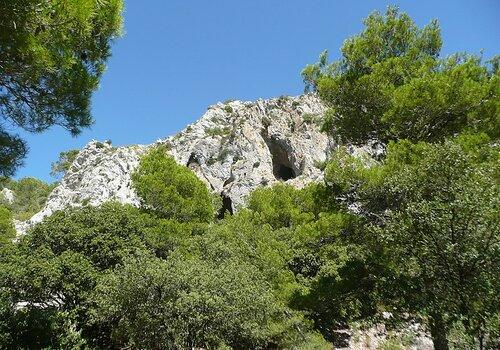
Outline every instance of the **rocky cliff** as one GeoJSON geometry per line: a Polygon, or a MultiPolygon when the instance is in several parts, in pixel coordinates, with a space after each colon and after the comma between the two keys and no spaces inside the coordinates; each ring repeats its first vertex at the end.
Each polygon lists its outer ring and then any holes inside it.
{"type": "MultiPolygon", "coordinates": [[[[235,210],[244,203],[246,196],[257,187],[270,185],[279,181],[285,181],[295,186],[300,187],[311,181],[322,179],[322,172],[318,167],[335,147],[335,142],[319,130],[318,121],[325,108],[315,95],[304,95],[296,97],[283,97],[252,102],[234,101],[212,105],[200,119],[177,134],[157,141],[151,145],[137,145],[115,148],[108,142],[93,141],[83,148],[62,180],[50,195],[44,208],[25,223],[17,223],[18,231],[23,232],[30,226],[56,211],[70,206],[97,205],[109,200],[136,205],[139,201],[131,185],[131,174],[137,166],[141,155],[154,145],[163,144],[177,162],[191,168],[210,189],[223,197],[224,206],[230,211],[235,210]]],[[[381,150],[376,145],[363,147],[364,151],[377,153],[381,150]]],[[[361,151],[352,147],[353,152],[361,151]]]]}

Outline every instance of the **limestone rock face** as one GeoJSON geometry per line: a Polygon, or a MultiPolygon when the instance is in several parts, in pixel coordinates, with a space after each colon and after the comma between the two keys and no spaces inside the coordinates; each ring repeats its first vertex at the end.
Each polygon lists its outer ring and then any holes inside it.
{"type": "Polygon", "coordinates": [[[382,322],[366,329],[348,329],[336,331],[336,335],[338,340],[335,349],[342,350],[366,350],[389,349],[399,349],[403,347],[408,350],[434,350],[433,342],[425,327],[418,323],[410,322],[406,322],[405,327],[397,330],[388,330],[382,322]]]}
{"type": "MultiPolygon", "coordinates": [[[[248,194],[259,186],[267,186],[280,181],[285,181],[299,188],[310,182],[322,180],[322,172],[318,167],[335,146],[335,142],[319,130],[318,121],[326,109],[316,96],[310,94],[296,97],[283,97],[252,102],[234,101],[212,105],[200,119],[176,135],[161,139],[150,145],[137,145],[114,148],[107,142],[92,141],[83,148],[60,183],[50,195],[44,208],[25,223],[17,223],[20,233],[54,212],[71,206],[98,205],[110,200],[137,205],[139,200],[132,187],[131,174],[138,165],[140,157],[151,147],[160,144],[165,146],[178,163],[190,167],[210,189],[223,197],[226,209],[235,210],[244,203],[248,194]]],[[[367,152],[373,155],[382,152],[376,145],[359,148],[351,148],[352,153],[367,152]]]]}
{"type": "Polygon", "coordinates": [[[299,188],[308,182],[320,179],[323,174],[314,164],[325,160],[333,145],[326,135],[320,132],[314,121],[326,110],[316,97],[309,95],[294,98],[283,98],[250,102],[235,101],[225,104],[212,105],[201,119],[178,134],[160,142],[166,145],[177,162],[189,167],[214,191],[231,200],[232,205],[236,208],[244,203],[245,197],[258,186],[265,186],[280,181],[286,181],[299,188]],[[304,116],[309,118],[307,123],[304,116]]]}
{"type": "Polygon", "coordinates": [[[8,188],[3,188],[0,192],[0,198],[10,204],[13,203],[15,196],[13,191],[8,188]]]}
{"type": "Polygon", "coordinates": [[[136,145],[125,147],[114,148],[107,142],[90,141],[79,153],[61,181],[50,194],[43,209],[25,223],[17,222],[16,229],[21,233],[34,224],[39,222],[45,217],[50,215],[54,212],[72,206],[80,206],[88,204],[97,206],[108,200],[112,200],[136,205],[140,202],[131,188],[130,174],[138,164],[140,156],[148,147],[136,145]]]}

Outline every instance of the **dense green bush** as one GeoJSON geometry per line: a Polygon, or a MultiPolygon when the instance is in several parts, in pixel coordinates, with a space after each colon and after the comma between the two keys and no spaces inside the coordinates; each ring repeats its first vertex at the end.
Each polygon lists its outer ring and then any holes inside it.
{"type": "Polygon", "coordinates": [[[99,208],[88,207],[55,213],[36,226],[14,246],[0,251],[0,282],[6,316],[4,327],[0,332],[3,336],[18,339],[12,343],[12,347],[43,348],[48,346],[64,348],[60,342],[69,341],[64,334],[70,331],[66,326],[72,325],[93,343],[99,343],[100,332],[93,327],[88,321],[89,306],[92,301],[89,297],[101,275],[107,270],[122,262],[124,258],[142,251],[150,251],[143,239],[146,228],[154,224],[147,215],[130,206],[124,206],[114,203],[108,203],[99,208]],[[19,302],[29,303],[26,307],[16,311],[15,304],[19,302]]]}
{"type": "Polygon", "coordinates": [[[16,232],[14,227],[12,215],[9,209],[0,205],[0,245],[9,243],[16,236],[16,232]]]}
{"type": "Polygon", "coordinates": [[[193,221],[204,222],[209,222],[215,217],[215,209],[213,206],[213,199],[204,183],[199,180],[194,173],[184,166],[178,165],[172,157],[167,155],[165,150],[161,147],[157,147],[142,157],[138,168],[132,176],[134,187],[146,207],[152,209],[158,216],[169,219],[174,219],[183,222],[189,222],[193,221]]]}
{"type": "Polygon", "coordinates": [[[110,202],[104,204],[100,207],[87,207],[58,211],[33,228],[28,235],[21,240],[20,247],[24,249],[44,251],[48,251],[52,254],[59,255],[69,251],[79,252],[93,265],[100,270],[108,269],[121,262],[122,258],[135,251],[146,249],[143,238],[147,227],[152,227],[155,223],[150,217],[132,206],[110,202]]]}
{"type": "MultiPolygon", "coordinates": [[[[249,214],[237,213],[235,220],[244,220],[259,225],[271,226],[273,230],[253,233],[254,238],[262,234],[270,242],[275,239],[276,243],[274,252],[280,252],[279,258],[271,265],[267,260],[264,266],[275,266],[276,271],[269,271],[275,276],[283,276],[275,288],[284,298],[291,307],[305,312],[323,336],[332,341],[337,341],[335,330],[347,327],[348,322],[373,315],[376,307],[376,300],[374,296],[375,280],[372,274],[379,268],[366,247],[366,238],[360,228],[362,220],[347,212],[339,211],[339,204],[334,201],[330,187],[320,184],[312,184],[300,190],[287,185],[279,184],[269,188],[256,189],[251,195],[248,201],[249,214]],[[244,215],[250,216],[246,220],[240,217],[244,215]]],[[[243,223],[239,223],[232,228],[230,232],[238,232],[243,223]]],[[[254,255],[250,261],[257,261],[254,255]]]]}
{"type": "Polygon", "coordinates": [[[251,266],[239,261],[229,261],[213,264],[197,259],[186,259],[180,255],[166,261],[159,259],[148,259],[130,260],[125,265],[104,278],[96,290],[97,309],[96,314],[98,320],[113,324],[113,340],[116,346],[149,349],[183,349],[196,347],[211,348],[241,348],[241,349],[298,346],[303,342],[302,335],[294,327],[301,320],[292,318],[292,313],[274,299],[272,291],[263,277],[251,266]]]}
{"type": "Polygon", "coordinates": [[[345,41],[342,50],[342,59],[328,65],[326,52],[321,55],[318,63],[306,67],[302,73],[306,86],[317,91],[324,102],[331,107],[325,118],[324,129],[350,142],[362,143],[370,139],[386,141],[403,138],[415,141],[437,141],[461,131],[485,132],[494,137],[500,136],[499,121],[500,79],[497,60],[490,66],[483,64],[477,56],[458,54],[445,58],[438,57],[442,44],[439,25],[436,20],[419,29],[407,14],[398,12],[397,8],[390,6],[384,16],[376,11],[364,20],[365,29],[359,34],[345,41]]]}

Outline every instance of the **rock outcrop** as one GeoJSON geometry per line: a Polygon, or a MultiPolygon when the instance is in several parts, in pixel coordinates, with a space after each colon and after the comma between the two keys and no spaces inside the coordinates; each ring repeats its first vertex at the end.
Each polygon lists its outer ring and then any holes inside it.
{"type": "MultiPolygon", "coordinates": [[[[318,121],[326,109],[316,96],[310,94],[296,97],[283,97],[252,102],[233,101],[210,106],[202,117],[176,135],[161,139],[150,145],[137,145],[115,148],[108,142],[93,141],[80,151],[64,178],[48,197],[45,207],[28,221],[17,225],[20,232],[56,211],[72,206],[97,205],[109,200],[136,205],[140,202],[131,185],[131,174],[137,166],[140,158],[150,147],[161,144],[165,146],[178,163],[188,166],[213,191],[221,195],[226,209],[235,210],[243,204],[248,194],[257,187],[271,185],[279,181],[284,181],[300,188],[309,182],[321,180],[322,172],[318,167],[335,147],[335,142],[319,130],[318,121]]],[[[379,147],[364,146],[360,151],[371,153],[381,152],[379,147]]],[[[351,148],[353,153],[358,153],[360,149],[351,148]]]]}
{"type": "Polygon", "coordinates": [[[15,196],[14,192],[11,189],[7,188],[3,188],[0,192],[0,200],[2,200],[10,204],[14,202],[15,196]]]}
{"type": "Polygon", "coordinates": [[[432,339],[426,330],[421,324],[412,322],[407,322],[404,328],[400,328],[396,330],[388,330],[383,323],[376,324],[369,328],[357,329],[348,329],[337,332],[337,339],[339,344],[335,344],[335,349],[340,350],[366,350],[389,349],[424,350],[434,350],[432,339]]]}
{"type": "Polygon", "coordinates": [[[82,149],[61,181],[50,194],[43,209],[24,223],[16,222],[16,229],[21,233],[34,224],[39,222],[56,211],[72,206],[93,205],[97,206],[109,200],[114,200],[135,205],[140,203],[131,186],[131,174],[139,162],[140,156],[148,147],[136,145],[125,147],[113,148],[109,142],[92,141],[82,149]]]}

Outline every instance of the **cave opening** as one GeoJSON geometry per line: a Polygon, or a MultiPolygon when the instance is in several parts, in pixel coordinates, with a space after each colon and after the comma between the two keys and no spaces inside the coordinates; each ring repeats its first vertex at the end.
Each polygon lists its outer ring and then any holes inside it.
{"type": "Polygon", "coordinates": [[[232,201],[230,197],[223,193],[221,193],[222,202],[222,206],[219,211],[217,218],[219,219],[223,219],[225,217],[226,213],[226,212],[230,214],[228,215],[233,215],[233,208],[232,201]]]}
{"type": "Polygon", "coordinates": [[[274,174],[276,178],[285,181],[292,179],[296,177],[294,170],[290,167],[283,164],[281,164],[277,167],[276,171],[277,170],[274,174]]]}
{"type": "Polygon", "coordinates": [[[273,138],[265,138],[268,147],[271,155],[273,168],[273,174],[277,180],[287,181],[291,179],[295,178],[299,175],[294,167],[292,163],[293,155],[290,155],[287,150],[287,146],[282,144],[282,142],[273,138]]]}
{"type": "Polygon", "coordinates": [[[193,153],[191,153],[191,154],[186,164],[186,165],[188,168],[192,168],[200,165],[196,155],[193,153]]]}

